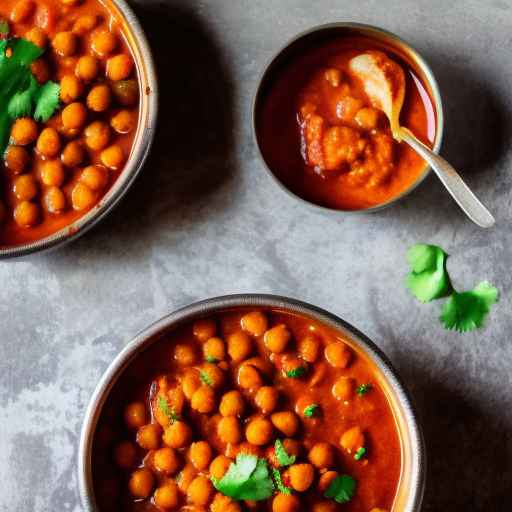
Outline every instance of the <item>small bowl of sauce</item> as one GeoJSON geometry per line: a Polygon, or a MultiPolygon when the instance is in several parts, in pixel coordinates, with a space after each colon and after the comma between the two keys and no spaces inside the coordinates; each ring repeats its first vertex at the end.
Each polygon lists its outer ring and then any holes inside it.
{"type": "Polygon", "coordinates": [[[393,139],[388,121],[384,113],[374,107],[365,92],[363,85],[350,71],[350,60],[363,53],[376,51],[384,53],[402,67],[406,76],[406,92],[400,122],[437,153],[440,149],[443,130],[443,110],[437,83],[428,65],[416,51],[397,36],[376,27],[351,23],[337,23],[314,28],[296,37],[273,57],[264,72],[255,96],[253,108],[253,127],[255,139],[264,165],[278,184],[291,195],[313,206],[332,211],[374,211],[390,205],[414,189],[428,175],[429,167],[411,148],[393,139]]]}

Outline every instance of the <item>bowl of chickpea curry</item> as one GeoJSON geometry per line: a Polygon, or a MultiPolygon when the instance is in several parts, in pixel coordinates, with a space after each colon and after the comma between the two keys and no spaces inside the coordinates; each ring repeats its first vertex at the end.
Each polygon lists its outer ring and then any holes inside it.
{"type": "Polygon", "coordinates": [[[142,166],[152,141],[156,119],[157,89],[151,54],[139,23],[124,1],[76,0],[3,0],[0,4],[0,187],[0,257],[15,257],[50,248],[79,236],[110,210],[127,190],[142,166]]]}
{"type": "Polygon", "coordinates": [[[371,26],[352,23],[335,23],[314,28],[298,36],[272,59],[264,72],[255,96],[253,108],[253,133],[264,166],[280,187],[296,198],[325,211],[374,211],[392,204],[415,188],[428,174],[429,167],[409,146],[394,140],[387,115],[371,103],[364,85],[353,70],[354,58],[367,53],[379,55],[400,65],[406,76],[405,99],[400,122],[437,153],[440,149],[443,129],[443,112],[441,99],[435,78],[423,58],[405,42],[393,34],[371,26]]]}
{"type": "Polygon", "coordinates": [[[239,512],[243,511],[384,512],[419,511],[423,495],[425,460],[422,434],[407,394],[387,359],[370,340],[340,319],[324,311],[291,299],[262,295],[240,295],[211,299],[184,308],[161,320],[136,337],[114,361],[98,385],[87,412],[80,443],[79,472],[81,495],[86,510],[95,512],[118,511],[135,512],[180,511],[239,512]]]}

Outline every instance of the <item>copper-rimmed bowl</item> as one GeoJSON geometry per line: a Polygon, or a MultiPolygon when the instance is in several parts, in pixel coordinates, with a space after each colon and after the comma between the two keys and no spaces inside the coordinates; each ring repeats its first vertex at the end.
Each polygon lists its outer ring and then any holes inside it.
{"type": "Polygon", "coordinates": [[[400,480],[392,512],[420,512],[425,482],[426,458],[424,443],[421,428],[409,396],[399,376],[387,358],[373,342],[345,321],[317,307],[292,299],[270,295],[245,294],[213,298],[187,306],[174,312],[158,321],[136,336],[122,351],[110,365],[101,379],[92,397],[86,413],[81,434],[78,461],[78,470],[80,493],[84,509],[89,512],[100,512],[95,499],[93,483],[92,451],[95,432],[105,403],[116,383],[129,366],[147,349],[160,340],[166,334],[186,323],[221,312],[235,310],[239,308],[260,308],[283,311],[300,315],[311,319],[339,332],[350,346],[362,357],[366,358],[374,368],[375,376],[386,396],[394,415],[401,443],[402,461],[400,480]]]}
{"type": "Polygon", "coordinates": [[[108,214],[121,199],[130,187],[141,170],[148,155],[155,134],[157,119],[158,89],[157,77],[151,51],[145,34],[137,18],[125,0],[108,0],[105,2],[123,27],[122,31],[133,56],[136,68],[140,93],[138,126],[134,139],[131,152],[124,168],[120,175],[110,189],[95,207],[74,222],[55,233],[49,236],[27,244],[10,247],[0,248],[0,259],[7,259],[24,257],[35,253],[58,248],[78,238],[91,228],[108,214]]]}
{"type": "Polygon", "coordinates": [[[436,120],[435,136],[432,147],[434,152],[439,153],[442,142],[444,126],[443,106],[438,84],[430,67],[423,57],[410,45],[398,36],[378,27],[364,24],[348,22],[338,22],[314,27],[295,36],[273,55],[265,66],[255,91],[252,108],[252,127],[253,137],[259,157],[264,168],[275,183],[289,196],[318,211],[334,214],[361,213],[375,212],[391,206],[415,189],[426,177],[431,170],[426,162],[423,170],[415,181],[406,189],[396,196],[385,202],[371,207],[356,209],[330,208],[305,199],[292,191],[278,177],[265,157],[260,139],[258,122],[265,98],[280,71],[296,57],[301,55],[315,45],[338,37],[353,36],[360,36],[384,45],[387,49],[407,63],[419,78],[429,94],[435,112],[436,120]]]}

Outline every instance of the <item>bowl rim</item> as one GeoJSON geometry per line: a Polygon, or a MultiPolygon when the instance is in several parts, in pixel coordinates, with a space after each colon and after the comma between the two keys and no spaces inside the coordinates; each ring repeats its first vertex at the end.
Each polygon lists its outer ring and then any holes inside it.
{"type": "Polygon", "coordinates": [[[127,31],[131,34],[136,47],[128,43],[136,64],[140,93],[140,115],[136,134],[129,158],[119,176],[107,192],[93,208],[70,224],[49,236],[21,245],[0,247],[0,260],[19,259],[35,254],[57,249],[79,238],[107,216],[126,194],[141,171],[150,151],[155,136],[158,113],[158,99],[159,95],[157,74],[152,52],[145,33],[135,13],[125,0],[99,0],[103,5],[110,3],[118,10],[123,19],[123,25],[127,27],[127,31]]]}
{"type": "Polygon", "coordinates": [[[410,438],[412,457],[410,485],[413,489],[408,497],[407,505],[403,512],[420,512],[425,487],[426,473],[426,449],[422,430],[414,405],[402,380],[387,357],[376,344],[360,331],[341,318],[323,309],[296,299],[277,295],[263,294],[237,294],[209,298],[180,308],[158,320],[137,334],[121,351],[107,368],[96,387],[87,407],[80,436],[78,459],[78,479],[80,499],[87,512],[99,512],[95,501],[92,477],[91,454],[95,430],[104,405],[112,389],[122,374],[139,354],[161,339],[161,335],[181,324],[203,316],[234,308],[245,308],[256,307],[278,309],[307,316],[340,332],[355,342],[376,365],[396,395],[398,403],[403,407],[402,413],[410,438]]]}
{"type": "Polygon", "coordinates": [[[267,59],[261,71],[253,91],[251,112],[252,118],[251,126],[253,143],[256,147],[257,155],[266,173],[282,191],[290,197],[317,212],[340,215],[357,215],[377,212],[392,206],[415,190],[426,178],[432,171],[431,167],[426,163],[424,170],[409,187],[396,196],[383,203],[366,208],[358,209],[340,209],[321,205],[303,198],[292,191],[277,177],[265,160],[259,141],[257,126],[258,110],[262,90],[271,68],[293,44],[314,34],[325,31],[346,30],[362,31],[366,36],[370,37],[377,34],[386,39],[394,41],[406,49],[408,53],[414,57],[415,64],[422,70],[432,91],[433,101],[436,111],[436,134],[432,150],[437,154],[441,151],[444,133],[444,111],[442,98],[437,80],[429,64],[417,49],[395,33],[374,25],[356,22],[340,21],[317,25],[296,34],[283,45],[267,59]]]}

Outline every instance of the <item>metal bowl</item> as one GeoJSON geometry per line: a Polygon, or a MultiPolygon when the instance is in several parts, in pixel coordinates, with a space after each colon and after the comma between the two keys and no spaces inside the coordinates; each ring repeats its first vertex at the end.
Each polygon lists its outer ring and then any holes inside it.
{"type": "Polygon", "coordinates": [[[415,189],[426,177],[431,170],[427,163],[417,180],[407,189],[387,202],[368,208],[352,210],[344,209],[338,209],[322,206],[298,196],[279,180],[265,160],[259,141],[257,124],[259,111],[266,92],[272,83],[274,75],[288,62],[316,43],[342,36],[352,35],[363,36],[384,44],[394,53],[401,57],[415,72],[427,89],[436,111],[436,132],[433,147],[434,152],[439,153],[442,143],[444,127],[444,118],[442,101],[438,85],[431,68],[419,53],[411,46],[397,35],[375,26],[364,24],[348,22],[338,22],[314,27],[297,35],[276,53],[267,63],[260,78],[253,98],[252,113],[252,126],[253,138],[259,156],[264,168],[273,180],[287,195],[316,210],[326,213],[362,213],[375,212],[391,206],[415,189]]]}
{"type": "Polygon", "coordinates": [[[123,25],[123,33],[134,57],[138,78],[140,94],[138,127],[135,135],[131,153],[123,170],[111,188],[95,207],[74,222],[48,237],[26,244],[12,247],[0,248],[0,259],[20,258],[39,252],[55,249],[77,239],[107,215],[121,199],[130,187],[141,170],[149,152],[155,134],[157,119],[158,90],[157,77],[151,51],[144,32],[137,18],[125,0],[107,0],[108,7],[123,25]]]}
{"type": "Polygon", "coordinates": [[[140,354],[166,334],[181,325],[202,317],[237,308],[263,308],[283,310],[308,317],[338,331],[359,354],[366,358],[375,366],[377,378],[388,399],[394,414],[402,446],[402,468],[400,481],[394,505],[392,510],[396,512],[420,512],[425,482],[426,456],[422,432],[410,399],[399,377],[386,357],[373,342],[345,321],[317,307],[292,299],[277,296],[244,294],[213,298],[182,308],[158,321],[139,334],[125,347],[108,368],[98,384],[87,409],[81,434],[78,459],[79,486],[82,503],[87,512],[99,512],[94,495],[91,461],[94,436],[103,407],[112,389],[125,370],[140,354]]]}

